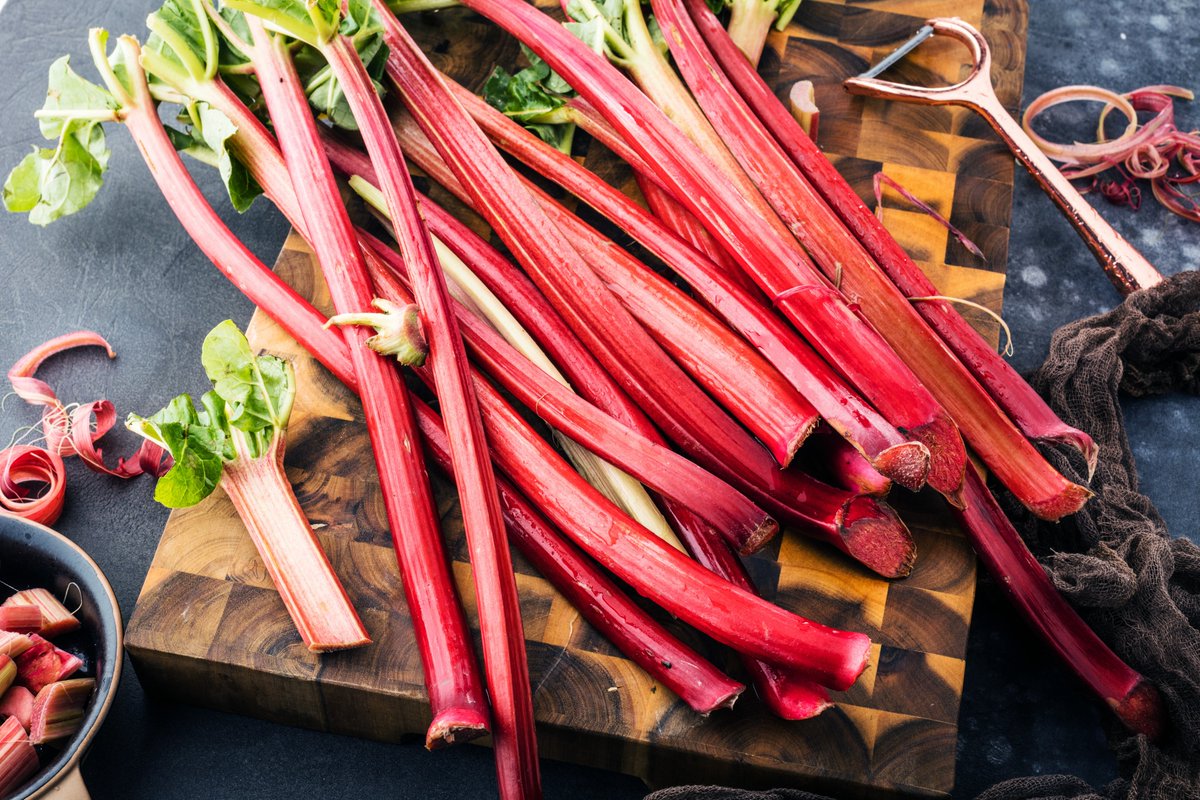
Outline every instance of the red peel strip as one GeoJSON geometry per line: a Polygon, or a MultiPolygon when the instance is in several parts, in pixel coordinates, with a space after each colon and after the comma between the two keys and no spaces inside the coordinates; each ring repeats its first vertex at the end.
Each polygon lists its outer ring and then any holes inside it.
{"type": "Polygon", "coordinates": [[[873,184],[877,210],[882,208],[883,183],[891,188],[912,204],[942,225],[971,253],[981,259],[986,263],[987,259],[983,252],[960,230],[928,204],[917,197],[889,176],[880,170],[874,175],[873,184]]]}
{"type": "MultiPolygon", "coordinates": [[[[8,371],[7,376],[16,394],[30,404],[44,407],[42,423],[47,448],[21,447],[3,451],[23,459],[20,463],[44,478],[26,478],[23,483],[45,483],[60,494],[65,490],[65,478],[61,458],[77,455],[94,471],[126,479],[145,473],[160,477],[172,466],[168,454],[157,445],[145,440],[131,459],[119,459],[115,469],[105,465],[102,452],[95,444],[116,424],[115,410],[109,400],[99,400],[84,404],[69,413],[50,385],[34,376],[48,358],[74,348],[88,346],[103,347],[111,360],[117,354],[101,335],[93,331],[81,330],[48,340],[21,357],[8,371]],[[56,468],[46,457],[33,458],[32,451],[51,454],[59,460],[56,468]],[[57,468],[57,480],[42,479],[53,474],[57,468]]],[[[11,512],[10,504],[16,502],[24,508],[31,501],[9,477],[13,472],[7,457],[0,465],[4,475],[0,480],[0,503],[11,512]]],[[[63,505],[60,497],[52,518],[57,519],[63,505]]],[[[52,495],[47,491],[38,501],[52,495]]]]}
{"type": "Polygon", "coordinates": [[[1174,99],[1194,100],[1193,92],[1177,86],[1154,85],[1123,94],[1095,87],[1081,86],[1061,87],[1037,98],[1026,110],[1023,127],[1048,156],[1064,164],[1063,175],[1072,180],[1096,176],[1112,168],[1121,173],[1122,181],[1094,181],[1091,188],[1098,188],[1105,198],[1116,205],[1128,205],[1137,210],[1142,194],[1133,179],[1149,180],[1154,197],[1170,211],[1187,219],[1200,222],[1200,199],[1180,190],[1179,186],[1200,180],[1200,132],[1182,132],[1175,126],[1174,99]],[[1032,131],[1032,122],[1041,112],[1055,105],[1081,99],[1101,100],[1107,102],[1099,115],[1096,143],[1068,145],[1048,142],[1032,131]],[[1105,119],[1115,109],[1120,110],[1131,122],[1118,139],[1108,140],[1104,133],[1105,119]],[[1153,117],[1138,126],[1137,112],[1152,113],[1153,117]]]}
{"type": "Polygon", "coordinates": [[[65,499],[66,478],[63,460],[58,453],[38,447],[19,445],[0,451],[0,510],[31,521],[51,526],[61,515],[65,499]]]}

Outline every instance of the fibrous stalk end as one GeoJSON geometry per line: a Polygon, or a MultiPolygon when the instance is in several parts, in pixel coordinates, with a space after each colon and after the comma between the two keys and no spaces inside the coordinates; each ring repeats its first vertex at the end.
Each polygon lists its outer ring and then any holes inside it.
{"type": "Polygon", "coordinates": [[[916,547],[911,533],[891,508],[871,497],[861,496],[851,500],[843,510],[841,523],[843,550],[872,571],[886,578],[902,578],[910,574],[916,559],[916,547]]]}

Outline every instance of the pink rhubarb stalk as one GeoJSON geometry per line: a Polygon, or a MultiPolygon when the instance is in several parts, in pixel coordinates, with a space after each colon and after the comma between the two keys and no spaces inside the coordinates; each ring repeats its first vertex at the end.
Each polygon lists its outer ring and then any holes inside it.
{"type": "Polygon", "coordinates": [[[31,607],[38,610],[43,620],[42,630],[36,632],[45,637],[50,638],[79,629],[82,624],[57,598],[43,587],[18,592],[8,598],[0,608],[0,615],[4,614],[2,609],[25,607],[31,607]]]}
{"type": "MultiPolygon", "coordinates": [[[[906,297],[930,297],[940,293],[813,142],[803,132],[755,70],[747,64],[714,15],[704,5],[703,0],[686,0],[688,11],[718,61],[721,69],[786,153],[906,297]]],[[[1079,450],[1093,468],[1099,452],[1089,435],[1065,424],[1000,355],[965,320],[951,302],[942,301],[920,301],[917,311],[964,363],[1026,436],[1037,441],[1064,443],[1079,450]]]]}
{"type": "Polygon", "coordinates": [[[967,508],[956,513],[974,548],[986,568],[1028,623],[1059,656],[1116,714],[1129,729],[1155,739],[1163,733],[1167,722],[1159,691],[1145,678],[1127,665],[1101,640],[1055,588],[999,506],[979,474],[972,468],[967,471],[964,496],[968,503],[967,508]]]}
{"type": "MultiPolygon", "coordinates": [[[[450,306],[450,297],[428,233],[418,213],[412,184],[385,110],[350,39],[336,34],[321,48],[350,105],[379,178],[392,221],[394,233],[412,273],[414,291],[430,347],[430,364],[450,438],[456,484],[461,488],[460,500],[473,570],[482,635],[485,672],[492,709],[492,732],[500,797],[533,800],[541,795],[532,699],[516,585],[477,400],[472,390],[465,351],[450,306]]],[[[324,158],[315,137],[309,144],[318,157],[324,158]]]]}
{"type": "MultiPolygon", "coordinates": [[[[618,586],[572,545],[503,477],[498,477],[497,483],[509,538],[533,565],[596,630],[648,673],[701,714],[731,706],[745,687],[730,679],[693,650],[678,640],[626,595],[618,586]]],[[[415,401],[425,449],[443,472],[449,473],[450,467],[448,444],[441,421],[435,412],[423,403],[415,401]]]]}
{"type": "Polygon", "coordinates": [[[0,796],[7,796],[17,790],[39,770],[39,760],[37,754],[24,729],[16,717],[8,717],[0,726],[0,796]]]}
{"type": "MultiPolygon", "coordinates": [[[[426,671],[434,719],[451,719],[455,724],[435,728],[428,742],[435,745],[450,729],[476,730],[486,719],[479,681],[475,678],[465,625],[449,575],[436,526],[431,529],[433,537],[420,537],[421,524],[405,525],[405,521],[421,519],[405,511],[419,502],[420,494],[404,489],[426,479],[421,459],[404,457],[403,442],[412,440],[412,434],[385,444],[398,459],[385,462],[379,473],[397,552],[404,570],[406,591],[412,587],[429,590],[424,603],[407,594],[412,618],[426,623],[416,628],[426,671]],[[462,649],[450,649],[458,642],[462,649]]],[[[141,72],[134,74],[138,98],[128,98],[124,120],[169,205],[194,241],[226,277],[256,305],[265,309],[304,347],[324,364],[350,364],[350,355],[341,335],[324,329],[325,319],[234,238],[200,193],[162,127],[141,72]]],[[[234,118],[241,136],[259,132],[258,142],[268,144],[257,158],[246,162],[270,170],[269,153],[279,162],[274,174],[287,178],[270,135],[248,114],[234,118]]],[[[238,103],[225,89],[212,99],[225,101],[221,110],[236,111],[238,103]]],[[[354,371],[347,365],[339,377],[351,386],[358,386],[354,371]]],[[[136,52],[136,41],[121,41],[136,52]]]]}
{"type": "Polygon", "coordinates": [[[726,273],[675,236],[624,195],[569,158],[544,143],[458,85],[448,81],[456,97],[497,144],[597,209],[670,266],[711,307],[718,310],[819,412],[838,431],[869,457],[876,468],[910,489],[924,484],[929,467],[929,455],[923,445],[910,441],[863,401],[805,342],[726,273]]]}
{"type": "Polygon", "coordinates": [[[774,208],[832,281],[856,304],[950,414],[970,444],[1001,481],[1036,515],[1052,521],[1077,510],[1091,494],[1063,477],[1041,456],[921,317],[772,138],[723,73],[680,0],[653,0],[653,7],[675,59],[702,107],[774,208]]]}
{"type": "Polygon", "coordinates": [[[464,4],[518,37],[591,102],[647,162],[667,188],[698,217],[805,337],[898,428],[928,445],[931,456],[930,484],[954,500],[960,487],[966,456],[962,442],[952,420],[880,336],[864,322],[821,274],[797,242],[782,236],[725,178],[706,155],[693,144],[656,107],[611,66],[544,13],[518,0],[464,0],[464,4]]]}

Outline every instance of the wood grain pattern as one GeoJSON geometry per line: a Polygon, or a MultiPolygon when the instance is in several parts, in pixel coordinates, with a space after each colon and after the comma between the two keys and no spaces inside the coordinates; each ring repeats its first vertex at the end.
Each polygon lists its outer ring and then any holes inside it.
{"type": "MultiPolygon", "coordinates": [[[[748,786],[799,785],[868,797],[896,794],[945,795],[952,789],[957,717],[975,582],[975,558],[938,501],[921,495],[904,502],[903,513],[917,540],[920,557],[911,577],[895,584],[875,578],[831,549],[789,532],[747,563],[764,594],[782,606],[827,623],[868,633],[876,641],[867,673],[817,720],[792,724],[772,718],[751,691],[731,711],[700,718],[606,643],[519,555],[516,560],[543,756],[633,773],[654,785],[708,781],[748,786]]],[[[319,656],[306,652],[227,498],[219,493],[197,507],[172,513],[130,624],[127,642],[142,682],[151,691],[286,723],[392,741],[418,738],[429,721],[416,651],[358,403],[269,319],[257,312],[248,332],[254,346],[294,359],[300,385],[285,464],[303,506],[376,643],[362,650],[319,656]]],[[[884,197],[884,220],[944,292],[1000,308],[1011,197],[1012,163],[983,127],[959,110],[915,108],[847,97],[838,85],[911,34],[925,16],[954,13],[984,27],[996,50],[997,86],[1010,106],[1019,99],[1026,13],[1021,0],[850,0],[846,2],[806,0],[791,30],[770,40],[762,70],[782,95],[796,78],[815,79],[822,113],[822,146],[867,199],[873,172],[882,169],[937,208],[978,243],[988,257],[981,263],[894,195],[884,197]]],[[[475,88],[493,63],[515,64],[516,44],[470,14],[454,10],[413,20],[423,44],[443,68],[475,88]]],[[[475,603],[456,496],[437,478],[436,498],[457,583],[473,624],[475,603]]],[[[293,234],[276,263],[279,274],[325,310],[329,299],[307,247],[293,234]]],[[[905,80],[948,81],[961,74],[960,54],[935,40],[901,68],[905,80]]],[[[635,193],[628,169],[600,147],[582,148],[587,164],[615,185],[635,193]]],[[[737,662],[698,634],[680,628],[681,636],[737,675],[737,662]]],[[[486,235],[479,220],[464,213],[464,219],[486,235]]]]}

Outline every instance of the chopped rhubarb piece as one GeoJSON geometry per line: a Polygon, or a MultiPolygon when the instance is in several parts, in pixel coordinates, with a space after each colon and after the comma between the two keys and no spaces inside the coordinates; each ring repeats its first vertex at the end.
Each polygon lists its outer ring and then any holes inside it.
{"type": "Polygon", "coordinates": [[[0,719],[7,718],[16,718],[27,731],[31,725],[34,697],[33,693],[23,686],[12,686],[0,696],[0,719]]]}
{"type": "Polygon", "coordinates": [[[29,736],[32,743],[37,745],[71,736],[81,728],[85,709],[95,689],[95,679],[85,678],[52,683],[41,689],[35,698],[29,736]]]}
{"type": "Polygon", "coordinates": [[[0,630],[0,654],[6,655],[14,659],[32,646],[32,641],[28,635],[21,633],[17,633],[0,630]]]}
{"type": "Polygon", "coordinates": [[[0,655],[0,695],[4,694],[13,684],[17,676],[17,668],[15,663],[12,658],[6,655],[0,655]]]}
{"type": "Polygon", "coordinates": [[[37,755],[22,725],[13,717],[9,717],[0,727],[0,796],[7,796],[21,786],[38,770],[39,762],[37,755]]]}
{"type": "Polygon", "coordinates": [[[0,630],[8,632],[26,634],[43,632],[43,614],[39,608],[32,606],[5,606],[0,608],[0,630]]]}
{"type": "Polygon", "coordinates": [[[53,643],[36,634],[30,637],[32,646],[15,659],[18,671],[18,683],[29,688],[33,692],[39,692],[44,686],[61,680],[75,673],[82,665],[82,660],[71,654],[55,647],[53,643]]]}
{"type": "Polygon", "coordinates": [[[13,608],[32,607],[38,609],[42,616],[41,630],[32,631],[49,638],[78,629],[81,623],[48,589],[37,588],[19,592],[8,598],[0,608],[0,628],[7,630],[17,630],[3,625],[5,611],[13,608]]]}

